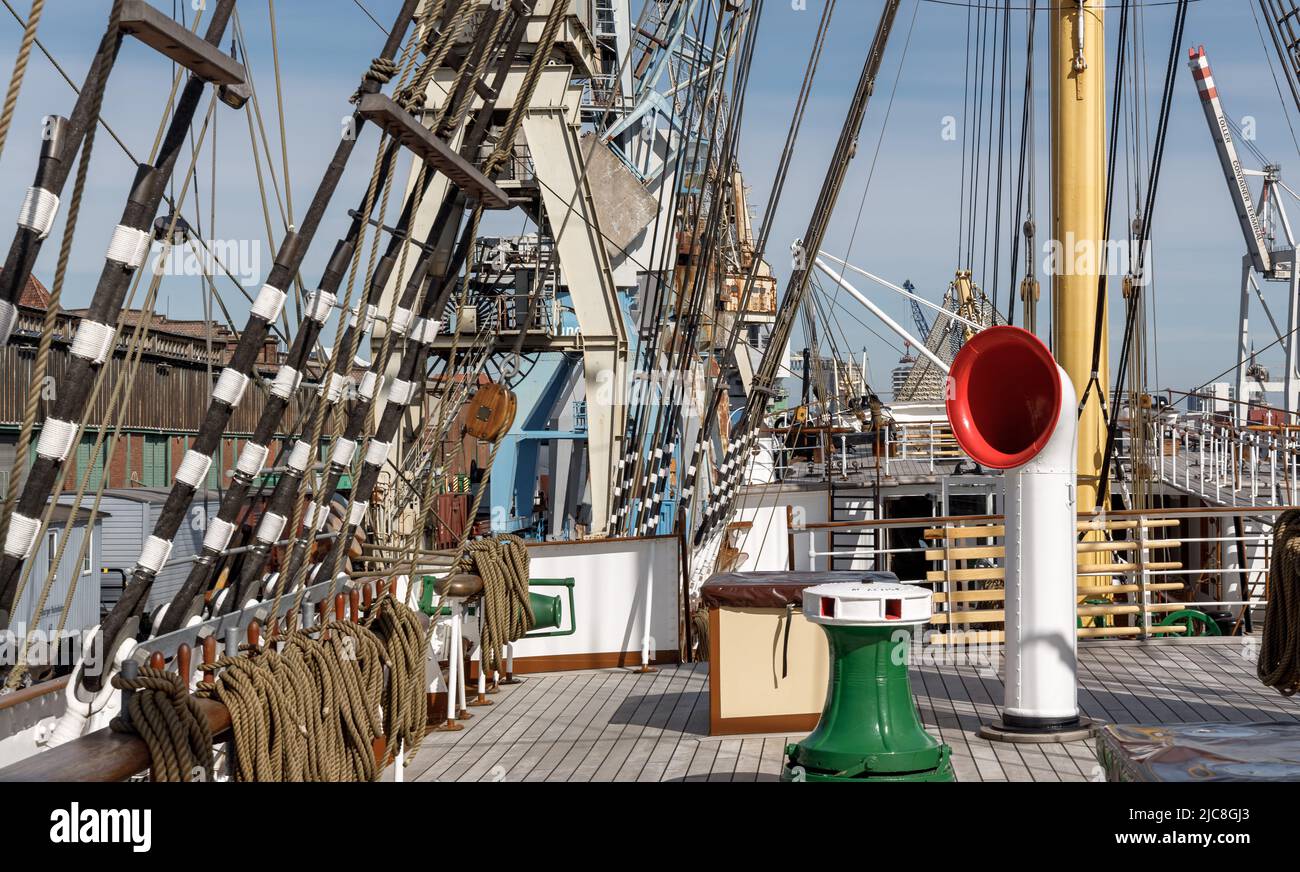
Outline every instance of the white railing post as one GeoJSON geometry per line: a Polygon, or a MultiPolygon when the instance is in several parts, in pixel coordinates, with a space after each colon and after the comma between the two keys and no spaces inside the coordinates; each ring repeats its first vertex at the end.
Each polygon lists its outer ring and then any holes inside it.
{"type": "Polygon", "coordinates": [[[1279,493],[1277,487],[1277,472],[1276,467],[1277,441],[1275,437],[1270,434],[1268,439],[1269,445],[1268,453],[1269,455],[1269,484],[1270,490],[1268,503],[1276,506],[1279,502],[1279,493]]]}
{"type": "Polygon", "coordinates": [[[1183,438],[1183,449],[1185,454],[1188,454],[1188,458],[1184,465],[1184,471],[1185,489],[1191,491],[1190,482],[1190,470],[1191,464],[1190,459],[1189,438],[1189,434],[1185,429],[1182,434],[1183,438]]]}
{"type": "Polygon", "coordinates": [[[1252,506],[1257,504],[1258,490],[1259,444],[1259,440],[1256,435],[1249,436],[1250,452],[1251,499],[1252,506]]]}
{"type": "Polygon", "coordinates": [[[1202,484],[1200,492],[1204,493],[1204,486],[1206,470],[1205,469],[1205,438],[1204,425],[1202,422],[1201,432],[1198,441],[1198,475],[1202,484]]]}
{"type": "Polygon", "coordinates": [[[1140,638],[1144,639],[1151,638],[1149,630],[1151,617],[1150,610],[1150,592],[1148,586],[1147,551],[1147,525],[1145,516],[1139,516],[1138,523],[1137,575],[1142,608],[1140,628],[1140,638]]]}
{"type": "Polygon", "coordinates": [[[1223,486],[1223,473],[1219,466],[1222,462],[1222,449],[1219,445],[1219,440],[1218,435],[1210,435],[1210,464],[1214,469],[1214,499],[1218,500],[1223,486]]]}
{"type": "MultiPolygon", "coordinates": [[[[1171,455],[1171,472],[1169,481],[1176,484],[1177,480],[1178,445],[1177,432],[1171,423],[1169,430],[1169,440],[1171,455]]],[[[1163,478],[1163,459],[1164,441],[1162,436],[1159,446],[1161,460],[1162,480],[1163,478]]]]}
{"type": "Polygon", "coordinates": [[[1295,439],[1290,439],[1291,448],[1288,452],[1291,457],[1291,498],[1290,502],[1291,506],[1295,506],[1296,502],[1296,446],[1295,439]]]}

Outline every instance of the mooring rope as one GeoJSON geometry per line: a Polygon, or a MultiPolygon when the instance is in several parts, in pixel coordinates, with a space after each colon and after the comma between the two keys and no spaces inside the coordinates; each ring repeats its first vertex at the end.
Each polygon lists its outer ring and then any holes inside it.
{"type": "Polygon", "coordinates": [[[148,747],[151,761],[150,772],[153,781],[180,782],[210,781],[213,774],[213,741],[206,717],[178,674],[150,667],[143,667],[135,678],[118,675],[113,680],[113,687],[133,691],[129,698],[126,716],[113,719],[109,727],[116,732],[138,734],[148,747]]]}
{"type": "Polygon", "coordinates": [[[1268,600],[1262,641],[1257,662],[1257,675],[1265,685],[1276,688],[1282,695],[1290,696],[1300,690],[1300,511],[1290,510],[1279,516],[1275,527],[1269,581],[1268,600]]]}

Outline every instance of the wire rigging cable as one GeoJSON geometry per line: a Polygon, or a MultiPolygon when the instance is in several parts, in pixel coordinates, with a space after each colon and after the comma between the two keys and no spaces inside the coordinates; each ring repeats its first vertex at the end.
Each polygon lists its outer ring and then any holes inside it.
{"type": "MultiPolygon", "coordinates": [[[[1162,96],[1143,210],[1136,242],[1137,255],[1135,271],[1138,279],[1134,284],[1133,293],[1135,297],[1141,293],[1141,280],[1146,269],[1145,256],[1150,235],[1169,124],[1178,55],[1182,41],[1189,0],[1181,0],[1175,12],[1162,96]]],[[[1131,302],[1126,313],[1125,329],[1115,379],[1115,395],[1119,396],[1126,379],[1139,307],[1131,302]]],[[[1108,423],[1106,440],[1099,477],[1100,486],[1097,491],[1098,508],[1102,507],[1108,495],[1109,484],[1108,478],[1118,436],[1119,415],[1112,414],[1108,423]]]]}

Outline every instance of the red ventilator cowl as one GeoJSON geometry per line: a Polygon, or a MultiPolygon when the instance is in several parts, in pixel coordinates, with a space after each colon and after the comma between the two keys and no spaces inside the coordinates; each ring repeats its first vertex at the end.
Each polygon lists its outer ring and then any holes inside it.
{"type": "Polygon", "coordinates": [[[1042,450],[1052,436],[1061,412],[1062,389],[1058,367],[1050,351],[1036,336],[1018,327],[994,326],[979,332],[960,350],[952,364],[946,398],[947,413],[958,445],[977,463],[995,469],[1011,469],[1029,462],[1042,450]]]}

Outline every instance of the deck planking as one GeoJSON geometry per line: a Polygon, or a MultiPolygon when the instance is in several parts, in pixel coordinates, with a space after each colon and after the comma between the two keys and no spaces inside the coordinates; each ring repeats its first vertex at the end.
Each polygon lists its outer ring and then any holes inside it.
{"type": "MultiPolygon", "coordinates": [[[[708,736],[708,664],[666,666],[647,674],[618,669],[532,675],[492,696],[494,705],[476,708],[462,732],[430,734],[405,771],[407,781],[776,781],[779,777],[787,743],[799,741],[801,735],[708,736]]],[[[1225,639],[1084,642],[1079,647],[1080,707],[1086,716],[1110,723],[1300,720],[1300,710],[1256,680],[1254,659],[1258,642],[1252,637],[1225,639]]],[[[1044,745],[993,744],[976,736],[979,726],[998,718],[1003,691],[1001,670],[973,664],[943,665],[930,662],[912,668],[912,691],[924,726],[952,748],[953,767],[958,781],[1102,781],[1091,742],[1044,745]]]]}

